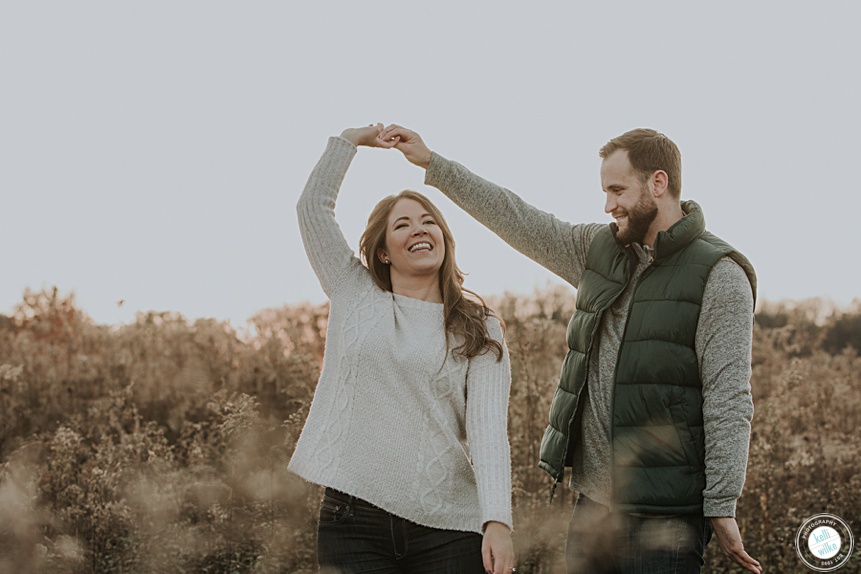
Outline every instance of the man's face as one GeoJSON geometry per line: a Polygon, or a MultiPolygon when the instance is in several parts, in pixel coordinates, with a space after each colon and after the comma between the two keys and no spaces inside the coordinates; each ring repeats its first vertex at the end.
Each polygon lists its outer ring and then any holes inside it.
{"type": "Polygon", "coordinates": [[[658,213],[658,207],[648,186],[642,183],[628,160],[627,151],[617,150],[603,161],[601,171],[602,187],[606,195],[605,211],[613,216],[618,226],[617,238],[625,245],[635,242],[642,243],[658,213]]]}

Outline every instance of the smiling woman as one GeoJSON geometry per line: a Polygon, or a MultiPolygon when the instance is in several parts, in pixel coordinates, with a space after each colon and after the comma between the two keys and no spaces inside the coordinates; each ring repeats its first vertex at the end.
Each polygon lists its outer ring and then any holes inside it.
{"type": "Polygon", "coordinates": [[[363,261],[369,268],[376,283],[383,289],[400,294],[442,303],[442,291],[438,280],[443,262],[447,260],[451,268],[453,257],[446,258],[448,250],[445,243],[452,242],[451,233],[441,214],[426,197],[416,192],[407,190],[395,196],[390,196],[379,202],[370,215],[367,227],[360,240],[360,250],[363,261]]]}
{"type": "Polygon", "coordinates": [[[463,287],[464,275],[456,263],[454,237],[444,217],[437,207],[425,196],[412,190],[406,190],[398,194],[386,197],[377,204],[369,217],[367,227],[360,240],[360,252],[363,263],[367,266],[376,285],[382,289],[400,295],[443,304],[446,331],[463,343],[455,350],[472,357],[486,347],[500,355],[502,351],[500,343],[488,336],[485,321],[490,311],[479,296],[463,287]]]}
{"type": "Polygon", "coordinates": [[[500,573],[512,571],[510,451],[507,438],[507,415],[510,369],[500,321],[477,296],[462,288],[464,277],[456,265],[454,239],[440,211],[424,196],[411,190],[381,200],[373,210],[360,243],[361,260],[350,250],[333,215],[340,185],[359,145],[376,145],[382,126],[346,130],[340,138],[331,138],[325,152],[312,173],[297,206],[300,229],[308,257],[331,304],[323,368],[305,424],[288,468],[312,483],[326,487],[318,525],[318,559],[322,572],[500,573]]]}
{"type": "MultiPolygon", "coordinates": [[[[445,252],[442,232],[436,222],[437,218],[428,212],[428,208],[417,200],[404,197],[392,206],[388,219],[389,220],[386,232],[386,244],[389,249],[379,248],[379,256],[391,261],[392,279],[393,285],[402,285],[414,277],[422,277],[438,274],[445,252]]],[[[437,293],[437,297],[441,299],[441,294],[437,293]]]]}

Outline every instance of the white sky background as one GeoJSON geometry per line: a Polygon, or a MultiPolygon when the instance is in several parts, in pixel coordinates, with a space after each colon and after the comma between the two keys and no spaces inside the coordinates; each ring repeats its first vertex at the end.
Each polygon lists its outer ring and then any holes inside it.
{"type": "MultiPolygon", "coordinates": [[[[75,291],[79,305],[99,322],[125,322],[144,309],[179,311],[190,318],[215,317],[239,325],[261,308],[325,299],[303,252],[295,217],[295,202],[328,137],[349,126],[395,122],[418,130],[432,149],[569,221],[611,221],[603,210],[597,151],[611,137],[636,127],[653,127],[672,137],[683,153],[683,195],[702,204],[709,228],[748,255],[759,272],[761,299],[822,297],[844,304],[861,297],[861,271],[855,246],[861,205],[861,35],[861,4],[854,2],[531,2],[163,2],[0,2],[0,313],[10,313],[26,287],[75,291]]],[[[444,210],[458,242],[458,264],[470,274],[466,285],[484,295],[531,290],[562,281],[507,246],[423,182],[424,171],[408,164],[398,152],[362,148],[344,183],[336,215],[354,249],[372,206],[383,196],[409,187],[426,193],[444,210]]]]}

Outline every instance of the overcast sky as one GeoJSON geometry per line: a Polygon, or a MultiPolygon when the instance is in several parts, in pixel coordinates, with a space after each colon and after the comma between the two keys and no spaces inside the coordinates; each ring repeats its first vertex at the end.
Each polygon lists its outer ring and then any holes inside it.
{"type": "MultiPolygon", "coordinates": [[[[861,209],[861,34],[861,4],[854,2],[513,2],[436,1],[432,2],[180,2],[0,1],[0,313],[10,313],[26,287],[75,291],[80,306],[100,323],[128,322],[138,310],[170,310],[196,317],[228,318],[237,327],[261,308],[325,299],[301,247],[294,203],[329,137],[350,126],[394,122],[416,129],[432,149],[568,221],[605,221],[597,151],[608,139],[635,127],[655,127],[675,140],[683,154],[683,196],[700,202],[709,228],[749,256],[759,272],[760,299],[823,297],[845,304],[861,296],[861,271],[855,246],[861,209]]],[[[426,192],[444,211],[457,238],[459,265],[470,274],[466,285],[484,295],[531,290],[561,281],[504,244],[423,182],[424,173],[393,151],[361,149],[344,184],[336,215],[354,249],[371,207],[382,197],[408,187],[426,192]]]]}

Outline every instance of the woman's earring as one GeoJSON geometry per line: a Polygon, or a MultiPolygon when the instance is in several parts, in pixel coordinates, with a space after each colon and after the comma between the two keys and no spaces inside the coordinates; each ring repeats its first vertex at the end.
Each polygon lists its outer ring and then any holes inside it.
{"type": "Polygon", "coordinates": [[[387,257],[384,261],[385,264],[390,264],[390,261],[387,257]]]}

